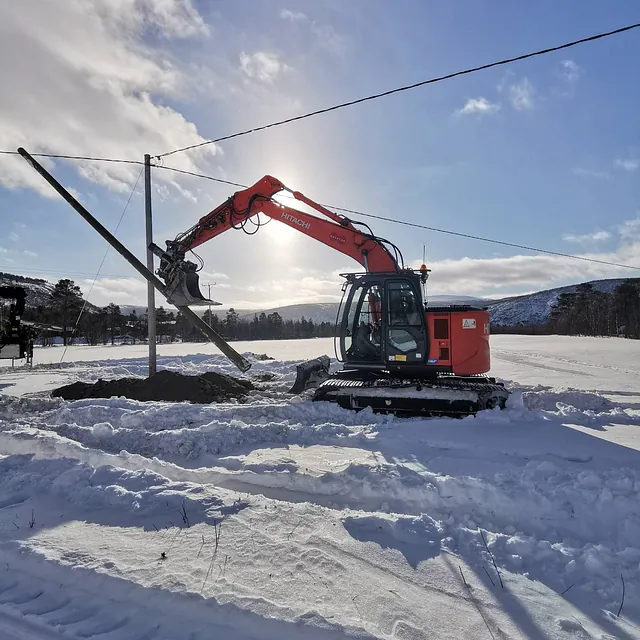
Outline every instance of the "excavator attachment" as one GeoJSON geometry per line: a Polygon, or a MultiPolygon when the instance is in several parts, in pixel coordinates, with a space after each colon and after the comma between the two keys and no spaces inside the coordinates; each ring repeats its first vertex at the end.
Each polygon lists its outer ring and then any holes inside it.
{"type": "Polygon", "coordinates": [[[299,394],[308,389],[316,387],[329,378],[330,358],[325,355],[297,365],[297,377],[289,393],[294,394],[299,394]]]}
{"type": "Polygon", "coordinates": [[[171,303],[177,306],[191,306],[218,305],[221,303],[210,300],[201,293],[199,285],[199,276],[194,270],[185,270],[178,268],[172,273],[172,277],[166,284],[164,294],[171,303]]]}
{"type": "Polygon", "coordinates": [[[221,304],[205,297],[200,291],[198,269],[197,265],[180,257],[176,257],[152,243],[148,246],[154,254],[160,258],[160,266],[157,273],[165,284],[163,292],[168,301],[176,306],[181,307],[216,305],[221,304]]]}

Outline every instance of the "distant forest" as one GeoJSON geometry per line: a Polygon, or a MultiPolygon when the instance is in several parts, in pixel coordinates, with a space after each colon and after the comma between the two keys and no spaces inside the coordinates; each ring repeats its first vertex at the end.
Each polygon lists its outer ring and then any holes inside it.
{"type": "Polygon", "coordinates": [[[543,325],[519,325],[506,327],[492,326],[491,333],[581,335],[588,336],[616,336],[635,339],[640,339],[640,279],[630,279],[624,281],[609,292],[596,290],[591,283],[579,284],[574,292],[561,294],[551,312],[548,323],[543,325]]]}
{"type": "MultiPolygon", "coordinates": [[[[623,282],[610,292],[596,290],[590,283],[578,285],[575,292],[561,294],[552,310],[548,323],[543,325],[492,326],[491,333],[583,335],[590,336],[618,336],[640,340],[640,279],[630,279],[623,282]]],[[[26,309],[22,319],[51,327],[46,331],[40,328],[38,332],[42,344],[50,343],[54,336],[61,336],[65,345],[79,340],[94,345],[121,342],[134,344],[147,341],[147,315],[135,313],[123,314],[119,306],[113,303],[103,308],[86,305],[79,287],[72,280],[64,279],[57,282],[45,301],[26,309]]],[[[334,336],[334,322],[314,323],[311,319],[285,320],[276,312],[255,314],[252,318],[242,317],[231,308],[223,317],[205,310],[204,320],[227,340],[272,340],[334,336]]],[[[206,342],[206,338],[179,313],[161,308],[156,309],[158,342],[171,342],[179,340],[193,342],[206,342]]]]}
{"type": "Polygon", "coordinates": [[[552,332],[567,335],[616,336],[640,339],[640,282],[635,279],[625,281],[610,292],[595,290],[591,284],[578,285],[574,293],[566,293],[559,296],[557,305],[552,310],[549,324],[552,332]]]}
{"type": "MultiPolygon", "coordinates": [[[[28,307],[23,315],[23,320],[51,326],[51,330],[38,332],[42,344],[50,343],[54,336],[62,336],[65,345],[81,340],[91,345],[125,342],[135,344],[147,340],[147,315],[135,313],[123,314],[119,306],[112,303],[103,308],[87,308],[80,289],[72,280],[64,279],[56,283],[46,302],[28,307]]],[[[256,314],[253,318],[241,318],[234,309],[230,309],[223,318],[206,310],[203,319],[227,340],[281,339],[326,337],[333,336],[334,322],[314,323],[311,319],[289,320],[285,321],[277,312],[256,314]]],[[[178,312],[169,311],[160,306],[156,311],[156,333],[159,342],[173,342],[179,340],[194,342],[205,342],[209,340],[178,312]]]]}

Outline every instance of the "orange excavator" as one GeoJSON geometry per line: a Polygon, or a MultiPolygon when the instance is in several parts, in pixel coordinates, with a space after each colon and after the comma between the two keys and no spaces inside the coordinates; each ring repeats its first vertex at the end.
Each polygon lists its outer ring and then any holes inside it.
{"type": "Polygon", "coordinates": [[[490,370],[489,317],[487,310],[469,306],[430,307],[425,304],[423,291],[430,272],[424,264],[417,270],[405,268],[401,252],[390,242],[375,235],[368,226],[333,212],[296,191],[292,191],[276,178],[265,176],[253,186],[235,193],[225,202],[199,220],[195,225],[166,244],[166,250],[152,244],[151,248],[161,261],[157,274],[165,283],[165,294],[170,302],[179,306],[205,305],[209,303],[199,290],[198,264],[185,259],[186,253],[231,229],[243,229],[252,218],[262,213],[354,259],[364,267],[365,272],[344,274],[343,297],[339,312],[336,355],[344,367],[333,374],[329,373],[330,358],[323,356],[299,366],[297,379],[291,391],[295,394],[314,387],[313,399],[336,402],[342,407],[359,410],[368,407],[375,411],[403,415],[470,415],[484,409],[504,406],[508,393],[503,385],[484,375],[490,370]],[[322,217],[281,204],[273,197],[283,191],[318,212],[322,217]]]}

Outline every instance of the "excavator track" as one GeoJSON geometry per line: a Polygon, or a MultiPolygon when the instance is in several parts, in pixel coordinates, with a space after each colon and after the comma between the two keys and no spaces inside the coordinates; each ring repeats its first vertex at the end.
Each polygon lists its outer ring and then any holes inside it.
{"type": "Polygon", "coordinates": [[[405,417],[410,416],[438,416],[461,417],[475,414],[482,410],[498,407],[504,408],[509,393],[501,383],[497,383],[494,378],[478,377],[470,377],[464,378],[443,376],[434,380],[414,379],[381,378],[370,380],[343,378],[336,376],[325,380],[316,389],[312,400],[334,402],[344,408],[357,411],[370,407],[375,413],[387,413],[405,417]]]}

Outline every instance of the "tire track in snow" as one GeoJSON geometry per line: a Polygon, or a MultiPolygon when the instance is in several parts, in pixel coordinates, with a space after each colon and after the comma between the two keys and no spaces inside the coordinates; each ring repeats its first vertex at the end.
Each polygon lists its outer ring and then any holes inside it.
{"type": "Polygon", "coordinates": [[[523,355],[494,349],[492,352],[492,356],[500,360],[513,364],[522,365],[555,372],[564,373],[585,377],[594,377],[596,374],[583,371],[585,366],[593,366],[588,364],[580,365],[576,364],[581,367],[580,370],[563,368],[552,364],[544,364],[531,357],[527,357],[523,355]]]}
{"type": "Polygon", "coordinates": [[[634,482],[640,488],[640,473],[629,470],[630,478],[614,470],[600,474],[571,472],[548,462],[530,462],[524,469],[489,479],[469,476],[448,476],[435,473],[419,473],[399,464],[351,464],[341,472],[329,472],[316,476],[294,471],[273,471],[271,465],[252,465],[252,470],[231,471],[223,468],[188,469],[175,464],[124,452],[116,455],[89,448],[60,436],[46,435],[32,427],[16,432],[0,431],[0,451],[8,453],[33,453],[39,457],[71,457],[96,467],[107,465],[132,470],[147,469],[173,481],[209,485],[240,494],[259,495],[278,501],[293,503],[311,502],[324,507],[339,510],[346,509],[407,515],[431,514],[435,517],[472,527],[479,526],[499,533],[516,523],[518,530],[528,535],[547,536],[550,525],[562,536],[580,546],[593,540],[608,539],[617,547],[634,546],[640,527],[634,495],[634,482]],[[600,502],[601,491],[609,495],[608,501],[600,502]]]}
{"type": "Polygon", "coordinates": [[[0,626],[3,640],[55,640],[66,638],[74,639],[99,637],[111,640],[138,640],[171,639],[209,640],[216,637],[232,640],[280,640],[285,637],[294,640],[345,640],[351,638],[374,639],[371,635],[356,628],[347,630],[336,624],[316,616],[315,620],[300,619],[294,623],[263,616],[229,603],[222,605],[213,598],[194,598],[184,594],[158,589],[150,589],[126,580],[63,565],[34,553],[15,552],[3,546],[0,550],[0,561],[11,569],[0,574],[0,588],[5,593],[0,609],[0,626]],[[66,595],[60,598],[61,590],[66,595]]]}
{"type": "MultiPolygon", "coordinates": [[[[509,351],[493,348],[491,354],[498,359],[507,362],[556,372],[567,373],[573,375],[584,377],[599,377],[602,375],[597,370],[626,374],[632,379],[636,379],[640,373],[640,369],[632,369],[595,362],[589,362],[567,358],[548,354],[514,351],[509,351]],[[576,366],[575,370],[556,366],[552,362],[557,362],[565,365],[576,366]],[[597,372],[590,373],[584,369],[595,369],[597,372]]],[[[599,391],[597,388],[592,390],[599,391]]]]}

